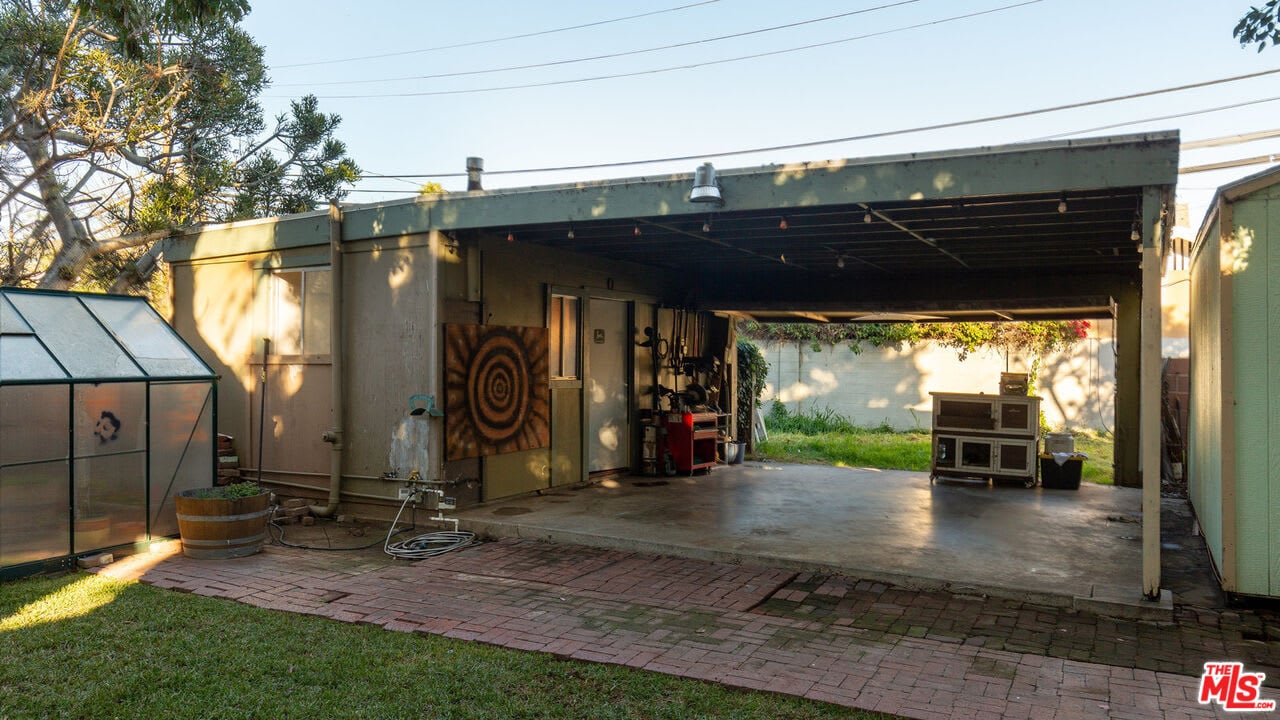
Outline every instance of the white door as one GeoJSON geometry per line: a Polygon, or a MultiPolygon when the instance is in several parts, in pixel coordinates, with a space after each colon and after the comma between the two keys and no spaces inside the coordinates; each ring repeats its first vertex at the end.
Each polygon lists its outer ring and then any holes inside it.
{"type": "Polygon", "coordinates": [[[584,338],[588,359],[588,376],[585,384],[587,395],[589,472],[630,467],[629,391],[627,353],[630,343],[628,328],[628,302],[591,298],[589,308],[589,328],[584,338]]]}

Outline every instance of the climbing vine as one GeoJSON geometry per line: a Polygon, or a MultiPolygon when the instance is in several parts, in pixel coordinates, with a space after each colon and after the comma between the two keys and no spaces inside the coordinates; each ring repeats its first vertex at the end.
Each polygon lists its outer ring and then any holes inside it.
{"type": "Polygon", "coordinates": [[[751,429],[752,419],[750,409],[758,403],[767,380],[769,366],[758,346],[748,340],[739,339],[737,345],[738,390],[737,403],[738,409],[736,435],[738,439],[743,440],[751,437],[751,429]]]}
{"type": "Polygon", "coordinates": [[[1025,351],[1039,355],[1067,347],[1086,336],[1091,324],[1086,320],[1064,321],[1000,322],[898,323],[760,323],[745,320],[739,327],[740,336],[763,342],[789,342],[808,343],[816,353],[822,346],[847,344],[854,353],[860,353],[867,344],[874,347],[911,346],[928,341],[953,349],[962,361],[979,348],[990,348],[1002,351],[1025,351]]]}

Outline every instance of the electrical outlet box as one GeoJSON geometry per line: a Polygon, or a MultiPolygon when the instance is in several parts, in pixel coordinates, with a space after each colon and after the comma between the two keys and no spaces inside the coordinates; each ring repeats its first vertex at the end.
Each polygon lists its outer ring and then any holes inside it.
{"type": "Polygon", "coordinates": [[[411,487],[399,487],[398,492],[397,499],[402,500],[408,499],[414,494],[415,490],[411,487]]]}
{"type": "Polygon", "coordinates": [[[446,496],[440,498],[437,505],[437,508],[443,510],[451,510],[456,509],[457,505],[456,497],[450,497],[446,496]]]}

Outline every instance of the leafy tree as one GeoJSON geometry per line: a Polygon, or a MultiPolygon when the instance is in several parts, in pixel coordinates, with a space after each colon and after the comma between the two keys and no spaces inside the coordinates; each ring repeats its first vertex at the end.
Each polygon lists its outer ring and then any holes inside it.
{"type": "Polygon", "coordinates": [[[238,25],[249,9],[248,0],[5,0],[0,15],[0,217],[9,238],[7,253],[0,253],[0,283],[62,288],[78,283],[121,290],[126,280],[137,278],[156,259],[146,251],[157,240],[185,225],[307,210],[329,197],[341,198],[360,172],[334,134],[341,118],[319,112],[314,96],[303,97],[269,127],[257,98],[268,82],[262,48],[238,25]]]}
{"type": "Polygon", "coordinates": [[[1280,0],[1269,0],[1260,7],[1253,7],[1243,16],[1234,29],[1233,34],[1239,41],[1242,47],[1246,47],[1252,44],[1256,44],[1258,53],[1266,48],[1269,42],[1272,46],[1280,44],[1280,29],[1277,25],[1280,18],[1280,0]]]}

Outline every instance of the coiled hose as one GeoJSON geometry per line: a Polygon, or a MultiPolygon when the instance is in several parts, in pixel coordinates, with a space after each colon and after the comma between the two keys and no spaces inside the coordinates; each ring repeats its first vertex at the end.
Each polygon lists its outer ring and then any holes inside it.
{"type": "Polygon", "coordinates": [[[413,496],[404,499],[384,542],[384,552],[393,557],[404,559],[423,559],[437,556],[474,544],[476,537],[474,533],[463,531],[443,531],[421,534],[402,541],[392,542],[392,537],[396,534],[395,529],[404,510],[413,496]]]}

